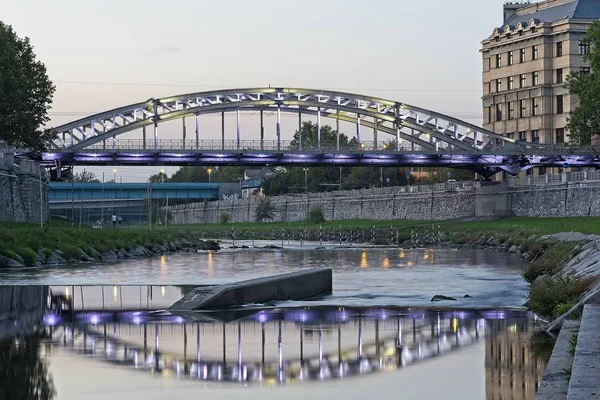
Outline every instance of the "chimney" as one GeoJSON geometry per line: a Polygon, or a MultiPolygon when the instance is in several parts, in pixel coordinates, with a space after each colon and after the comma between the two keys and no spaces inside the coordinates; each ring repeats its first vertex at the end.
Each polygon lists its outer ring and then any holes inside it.
{"type": "Polygon", "coordinates": [[[508,2],[504,3],[503,8],[503,20],[505,24],[508,19],[509,19],[516,14],[517,10],[521,8],[530,4],[530,2],[526,1],[528,2],[508,2]]]}

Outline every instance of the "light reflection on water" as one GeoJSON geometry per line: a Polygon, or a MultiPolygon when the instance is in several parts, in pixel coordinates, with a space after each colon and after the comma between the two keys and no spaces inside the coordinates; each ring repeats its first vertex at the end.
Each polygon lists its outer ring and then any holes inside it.
{"type": "MultiPolygon", "coordinates": [[[[82,265],[58,268],[0,272],[0,281],[6,284],[107,284],[111,283],[168,285],[173,284],[217,284],[322,266],[333,267],[334,295],[310,305],[383,306],[404,306],[427,305],[434,295],[439,294],[455,297],[459,300],[447,305],[459,307],[491,307],[520,306],[526,301],[527,285],[520,275],[525,264],[515,255],[484,251],[465,251],[422,249],[417,250],[364,248],[312,250],[293,248],[282,250],[247,249],[185,254],[168,254],[152,258],[128,260],[111,264],[82,265]],[[467,293],[474,299],[462,299],[467,293]]],[[[304,304],[296,302],[282,305],[293,306],[304,304]]]]}
{"type": "MultiPolygon", "coordinates": [[[[486,398],[528,399],[535,396],[546,362],[532,351],[530,337],[536,321],[529,312],[504,310],[443,310],[384,307],[357,308],[351,307],[319,307],[282,309],[247,309],[198,313],[172,314],[161,310],[188,289],[169,286],[151,288],[131,286],[83,287],[50,287],[51,298],[34,323],[27,319],[36,308],[19,313],[17,321],[21,327],[17,333],[6,337],[0,328],[0,360],[9,361],[0,363],[0,387],[11,387],[6,380],[13,376],[36,374],[35,381],[40,388],[53,387],[52,374],[64,375],[77,370],[80,363],[92,361],[98,365],[109,364],[111,371],[136,371],[149,379],[185,379],[191,382],[217,382],[240,385],[270,384],[287,386],[302,382],[348,379],[405,369],[431,358],[444,357],[463,348],[484,345],[486,362],[476,367],[484,370],[486,398]],[[118,302],[102,300],[102,293],[116,289],[118,302]],[[67,365],[52,361],[67,353],[73,355],[67,365]]],[[[103,376],[108,369],[99,368],[93,379],[102,381],[108,394],[113,383],[103,376]]],[[[48,396],[39,398],[54,398],[48,390],[48,396]]]]}

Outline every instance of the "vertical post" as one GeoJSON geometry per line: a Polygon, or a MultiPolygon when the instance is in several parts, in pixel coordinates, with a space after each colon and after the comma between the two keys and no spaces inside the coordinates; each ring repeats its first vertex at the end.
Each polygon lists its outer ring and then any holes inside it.
{"type": "Polygon", "coordinates": [[[378,133],[378,120],[375,116],[374,121],[374,126],[373,130],[374,138],[374,150],[377,150],[378,148],[378,143],[377,139],[378,133]]]}
{"type": "Polygon", "coordinates": [[[261,110],[260,113],[260,149],[263,150],[264,146],[264,119],[263,110],[261,110]]]}
{"type": "Polygon", "coordinates": [[[240,111],[238,108],[236,111],[236,125],[237,143],[237,147],[236,147],[239,151],[240,147],[240,111]]]}
{"type": "Polygon", "coordinates": [[[199,118],[199,114],[196,114],[195,117],[195,133],[196,145],[196,149],[199,149],[199,141],[200,133],[199,118]]]}
{"type": "Polygon", "coordinates": [[[146,126],[143,126],[142,130],[143,136],[142,149],[146,149],[146,126]]]}
{"type": "Polygon", "coordinates": [[[222,110],[221,117],[222,122],[221,120],[222,133],[221,137],[222,141],[222,146],[221,146],[224,151],[225,147],[225,125],[224,116],[225,112],[223,111],[222,110]]]}
{"type": "MultiPolygon", "coordinates": [[[[395,122],[396,128],[396,151],[400,151],[400,118],[399,120],[400,114],[400,109],[399,105],[396,105],[396,118],[395,122]]],[[[413,152],[414,150],[414,143],[412,144],[413,148],[413,152]]]]}
{"type": "Polygon", "coordinates": [[[40,227],[43,227],[44,223],[43,212],[43,207],[44,201],[43,203],[42,183],[42,166],[38,164],[39,172],[39,189],[40,197],[39,195],[40,207],[40,227]]]}
{"type": "Polygon", "coordinates": [[[101,208],[101,229],[103,229],[104,219],[104,209],[103,205],[104,201],[105,180],[105,175],[103,171],[102,180],[102,189],[101,208]]]}
{"type": "Polygon", "coordinates": [[[361,149],[360,130],[360,114],[357,113],[356,116],[356,134],[358,146],[359,151],[361,149]]]}
{"type": "Polygon", "coordinates": [[[154,149],[157,150],[158,148],[158,101],[154,100],[153,105],[154,111],[153,109],[154,114],[153,118],[154,126],[154,149]]]}
{"type": "Polygon", "coordinates": [[[165,222],[164,227],[165,231],[167,229],[168,219],[168,209],[169,197],[166,198],[165,213],[165,222]]]}
{"type": "Polygon", "coordinates": [[[303,113],[299,112],[298,117],[298,126],[299,144],[299,150],[302,150],[302,114],[303,113]]]}
{"type": "Polygon", "coordinates": [[[183,117],[182,120],[182,136],[183,140],[182,149],[185,149],[186,147],[186,130],[185,117],[183,117]]]}
{"type": "Polygon", "coordinates": [[[280,150],[281,129],[281,112],[280,107],[278,104],[277,111],[277,120],[276,125],[277,145],[277,150],[280,150]]]}
{"type": "Polygon", "coordinates": [[[321,147],[321,109],[319,106],[317,116],[317,147],[320,151],[321,147]]]}
{"type": "Polygon", "coordinates": [[[340,114],[339,110],[337,110],[336,127],[336,149],[339,150],[340,148],[340,122],[339,118],[340,114]]]}

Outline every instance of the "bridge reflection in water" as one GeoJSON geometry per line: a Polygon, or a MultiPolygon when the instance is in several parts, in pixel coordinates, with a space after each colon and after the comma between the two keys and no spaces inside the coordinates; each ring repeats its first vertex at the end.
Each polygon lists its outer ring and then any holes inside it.
{"type": "Polygon", "coordinates": [[[67,287],[70,296],[54,296],[67,300],[68,305],[60,310],[48,310],[42,322],[55,345],[99,361],[170,377],[187,378],[203,381],[280,384],[302,381],[334,379],[400,369],[427,359],[436,357],[484,340],[486,349],[485,363],[487,398],[494,398],[508,395],[516,399],[534,397],[546,363],[531,351],[530,339],[535,319],[527,313],[503,310],[427,310],[396,308],[334,308],[244,309],[222,312],[191,313],[176,315],[161,310],[174,298],[179,298],[185,289],[174,287],[107,286],[102,287],[67,287]],[[115,296],[106,301],[105,291],[115,296]],[[76,300],[72,294],[80,294],[76,300]]]}

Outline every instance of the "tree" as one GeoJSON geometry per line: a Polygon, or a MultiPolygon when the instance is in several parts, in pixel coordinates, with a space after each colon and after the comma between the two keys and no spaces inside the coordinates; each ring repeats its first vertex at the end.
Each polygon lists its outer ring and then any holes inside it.
{"type": "Polygon", "coordinates": [[[33,49],[28,38],[19,38],[10,26],[0,22],[0,140],[12,147],[22,147],[39,151],[44,150],[51,141],[56,138],[56,133],[50,130],[42,130],[43,126],[49,121],[48,112],[50,108],[55,87],[48,78],[45,65],[36,59],[33,49]]]}
{"type": "MultiPolygon", "coordinates": [[[[303,149],[317,148],[318,140],[318,125],[310,121],[306,121],[302,123],[301,131],[296,131],[290,144],[290,149],[300,149],[300,141],[303,149]]],[[[323,125],[321,128],[321,132],[320,136],[321,140],[321,146],[324,148],[335,148],[337,144],[337,131],[332,129],[329,125],[323,125]]],[[[356,138],[349,139],[345,134],[339,133],[340,147],[343,148],[353,147],[356,148],[358,144],[356,138]]]]}
{"type": "Polygon", "coordinates": [[[600,21],[595,21],[590,26],[581,44],[585,49],[589,49],[584,56],[584,60],[590,64],[591,72],[587,74],[581,74],[579,71],[571,72],[566,81],[566,85],[571,95],[576,96],[579,100],[579,106],[574,110],[570,112],[567,121],[567,126],[569,141],[576,145],[582,145],[589,144],[593,135],[600,134],[600,21]]]}
{"type": "Polygon", "coordinates": [[[167,174],[161,171],[157,174],[151,175],[148,180],[149,183],[164,183],[169,181],[167,174]]]}
{"type": "Polygon", "coordinates": [[[84,169],[81,173],[76,173],[73,177],[73,181],[76,183],[101,183],[100,181],[93,172],[89,172],[84,169]]]}
{"type": "Polygon", "coordinates": [[[275,209],[271,202],[271,200],[267,198],[261,198],[256,210],[256,221],[261,222],[272,221],[274,218],[275,209]]]}

